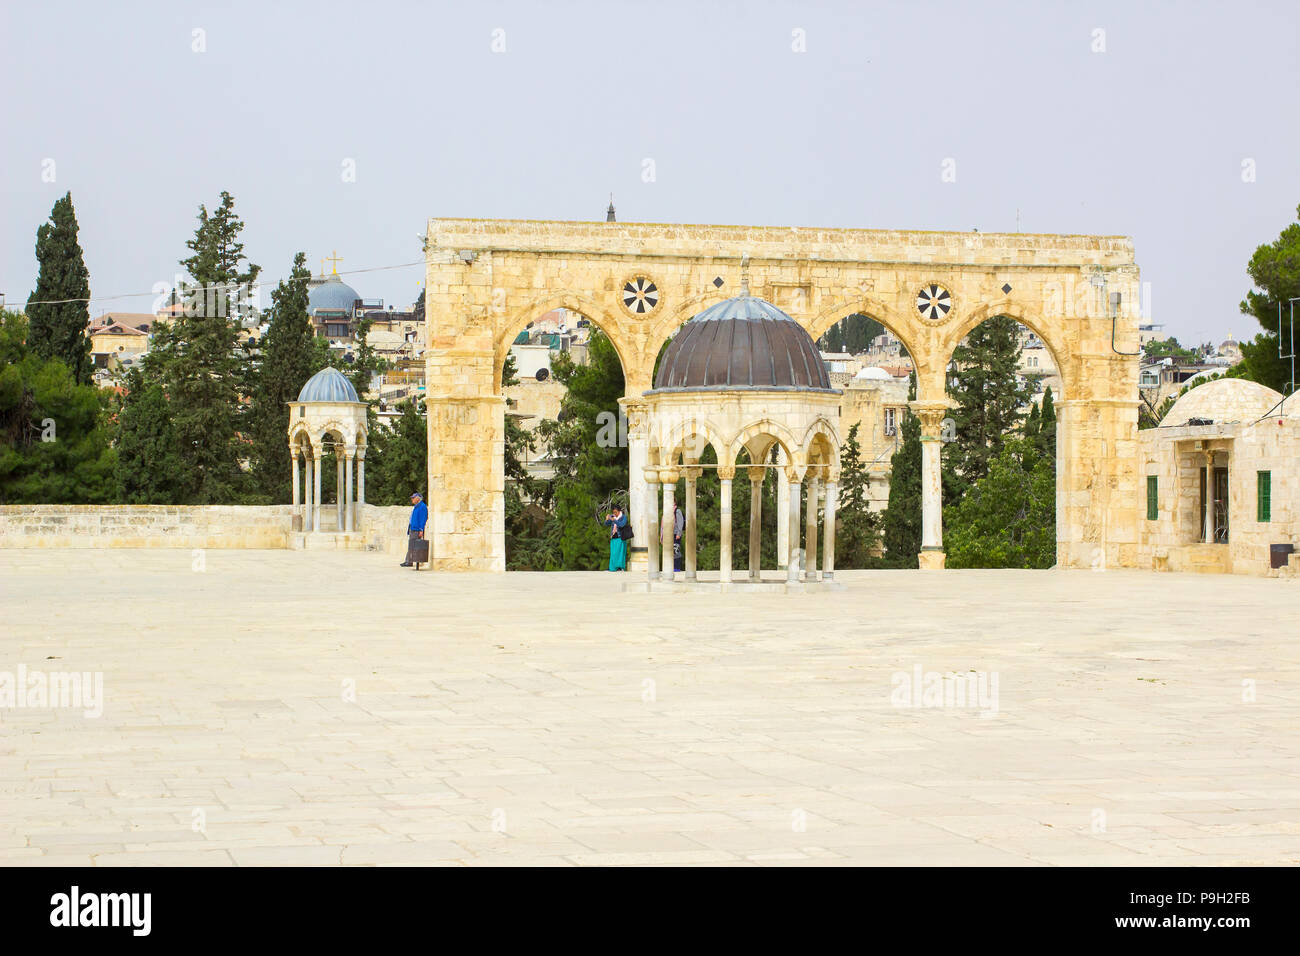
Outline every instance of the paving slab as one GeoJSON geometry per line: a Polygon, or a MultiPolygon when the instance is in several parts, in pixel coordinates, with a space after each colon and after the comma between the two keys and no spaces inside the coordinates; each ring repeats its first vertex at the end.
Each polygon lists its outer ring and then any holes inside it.
{"type": "Polygon", "coordinates": [[[54,552],[0,550],[0,668],[103,674],[102,715],[77,707],[0,708],[0,865],[706,865],[1293,865],[1300,862],[1300,644],[1279,625],[1300,607],[1300,581],[1117,571],[836,572],[844,590],[796,594],[623,594],[618,576],[596,573],[472,575],[400,572],[386,556],[358,552],[210,551],[201,573],[175,552],[143,550],[54,552]],[[944,697],[964,680],[986,697],[944,697]]]}

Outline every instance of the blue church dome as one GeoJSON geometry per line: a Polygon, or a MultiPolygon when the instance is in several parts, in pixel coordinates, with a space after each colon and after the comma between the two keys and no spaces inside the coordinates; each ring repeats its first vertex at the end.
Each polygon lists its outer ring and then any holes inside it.
{"type": "Polygon", "coordinates": [[[349,316],[352,315],[356,301],[361,298],[356,291],[346,284],[336,275],[332,275],[324,282],[311,289],[309,293],[308,312],[314,315],[319,311],[345,313],[349,316]]]}
{"type": "Polygon", "coordinates": [[[298,402],[358,402],[359,398],[353,385],[343,373],[332,367],[326,367],[314,375],[305,383],[298,397],[298,402]]]}

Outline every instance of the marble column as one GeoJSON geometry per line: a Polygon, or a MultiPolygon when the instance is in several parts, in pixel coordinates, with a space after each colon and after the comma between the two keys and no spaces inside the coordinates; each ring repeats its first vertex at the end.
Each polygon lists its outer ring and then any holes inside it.
{"type": "Polygon", "coordinates": [[[658,483],[658,472],[650,467],[643,470],[645,478],[644,485],[646,492],[643,501],[643,522],[645,529],[644,545],[647,558],[646,562],[647,580],[652,581],[657,579],[659,574],[658,483]]]}
{"type": "Polygon", "coordinates": [[[297,454],[291,447],[290,451],[291,455],[292,473],[292,497],[293,513],[301,518],[300,508],[301,502],[300,476],[299,459],[297,454]]]}
{"type": "Polygon", "coordinates": [[[335,447],[337,477],[336,482],[336,531],[341,532],[345,530],[345,507],[344,488],[345,456],[342,449],[335,447]]]}
{"type": "Polygon", "coordinates": [[[1202,532],[1202,539],[1204,543],[1215,543],[1216,523],[1214,489],[1214,451],[1206,451],[1205,475],[1204,512],[1202,532]]]}
{"type": "Polygon", "coordinates": [[[749,544],[749,578],[751,582],[761,581],[762,486],[767,470],[760,467],[751,467],[747,470],[751,486],[749,544]]]}
{"type": "Polygon", "coordinates": [[[313,496],[313,478],[314,472],[312,460],[309,454],[305,454],[303,464],[304,471],[303,476],[303,498],[302,523],[304,532],[314,531],[313,496]]]}
{"type": "Polygon", "coordinates": [[[826,485],[824,519],[824,549],[822,581],[833,581],[835,556],[835,523],[838,504],[838,487],[837,476],[832,475],[826,485]]]}
{"type": "Polygon", "coordinates": [[[789,480],[784,467],[777,467],[777,509],[778,513],[777,528],[777,561],[778,569],[787,569],[788,561],[790,547],[789,540],[789,515],[790,497],[789,480]]]}
{"type": "Polygon", "coordinates": [[[359,529],[361,524],[362,509],[365,503],[365,483],[364,478],[365,452],[365,448],[359,448],[357,462],[357,489],[356,512],[356,524],[359,529]]]}
{"type": "Polygon", "coordinates": [[[697,531],[696,527],[697,509],[696,482],[701,473],[701,469],[693,467],[684,469],[686,502],[685,503],[685,526],[683,538],[685,580],[692,582],[697,581],[697,531]]]}
{"type": "Polygon", "coordinates": [[[661,547],[662,563],[660,579],[666,581],[674,581],[674,555],[673,551],[675,511],[675,486],[680,474],[675,470],[664,470],[659,473],[663,492],[663,514],[661,520],[661,547]]]}
{"type": "Polygon", "coordinates": [[[351,450],[345,454],[344,460],[346,484],[345,505],[345,529],[349,534],[355,530],[355,502],[353,496],[353,475],[355,460],[355,451],[351,450]]]}
{"type": "Polygon", "coordinates": [[[656,532],[656,523],[651,514],[651,502],[658,489],[648,482],[646,468],[649,458],[649,438],[647,404],[639,399],[623,398],[618,401],[627,420],[627,434],[629,465],[628,517],[634,535],[629,544],[628,571],[646,570],[652,539],[656,532]]]}
{"type": "Polygon", "coordinates": [[[788,478],[789,497],[788,518],[786,523],[789,547],[787,563],[787,583],[796,583],[800,580],[801,560],[800,535],[800,512],[802,485],[798,475],[790,474],[788,478]]]}
{"type": "Polygon", "coordinates": [[[804,561],[804,569],[803,578],[805,582],[815,582],[817,578],[817,527],[819,488],[820,482],[815,473],[810,473],[807,482],[807,509],[805,526],[804,561]]]}
{"type": "Polygon", "coordinates": [[[319,532],[321,527],[321,473],[324,459],[313,456],[311,464],[313,487],[312,528],[313,532],[319,532]]]}
{"type": "Polygon", "coordinates": [[[942,537],[942,478],[941,474],[942,424],[948,410],[946,402],[915,402],[910,405],[919,418],[921,427],[922,547],[918,560],[921,569],[942,569],[945,564],[942,537]]]}
{"type": "Polygon", "coordinates": [[[718,472],[720,480],[720,541],[719,564],[719,582],[728,585],[732,579],[732,486],[735,472],[734,467],[729,469],[719,468],[718,472]]]}

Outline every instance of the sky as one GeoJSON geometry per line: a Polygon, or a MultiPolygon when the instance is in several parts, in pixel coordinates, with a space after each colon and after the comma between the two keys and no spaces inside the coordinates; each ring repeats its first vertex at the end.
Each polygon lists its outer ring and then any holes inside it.
{"type": "MultiPolygon", "coordinates": [[[[272,283],[288,273],[295,251],[304,251],[314,272],[337,249],[339,273],[419,262],[428,217],[602,219],[612,192],[620,221],[1116,234],[1133,237],[1152,320],[1186,343],[1252,337],[1260,327],[1239,312],[1250,254],[1295,219],[1300,198],[1299,3],[1232,2],[736,2],[220,3],[10,2],[0,5],[0,130],[0,290],[10,305],[24,303],[36,281],[35,234],[56,199],[71,190],[91,279],[91,313],[152,310],[157,284],[174,281],[201,202],[214,209],[223,189],[234,195],[249,257],[272,283]]],[[[362,296],[409,307],[424,271],[418,265],[346,276],[362,296]]]]}

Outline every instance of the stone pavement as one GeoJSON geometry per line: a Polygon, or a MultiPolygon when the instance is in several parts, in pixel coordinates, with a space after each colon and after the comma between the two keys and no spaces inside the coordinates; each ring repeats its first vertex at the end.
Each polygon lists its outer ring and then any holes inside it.
{"type": "Polygon", "coordinates": [[[621,594],[614,574],[437,575],[403,570],[386,554],[208,550],[197,560],[188,550],[66,552],[0,551],[0,671],[103,671],[103,716],[72,709],[0,709],[0,860],[9,865],[554,864],[1294,864],[1300,862],[1300,585],[1290,580],[1129,572],[843,572],[844,592],[811,595],[621,594]],[[985,678],[984,706],[896,706],[898,696],[933,674],[953,690],[958,675],[985,678]]]}

